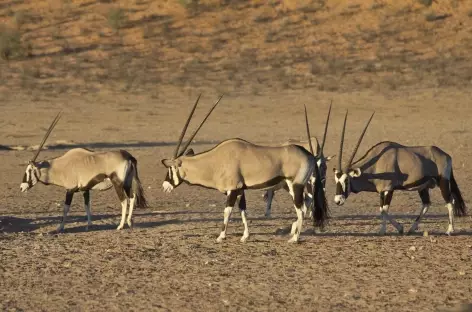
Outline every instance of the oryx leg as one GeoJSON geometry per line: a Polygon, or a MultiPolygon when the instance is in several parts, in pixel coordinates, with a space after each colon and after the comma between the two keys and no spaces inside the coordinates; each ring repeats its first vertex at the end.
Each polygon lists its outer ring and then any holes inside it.
{"type": "Polygon", "coordinates": [[[264,199],[266,202],[265,218],[266,217],[268,218],[271,217],[271,206],[273,198],[274,198],[275,192],[274,190],[267,190],[264,195],[264,199]]]}
{"type": "Polygon", "coordinates": [[[129,227],[130,228],[134,227],[133,226],[132,216],[134,207],[136,202],[136,194],[132,194],[132,196],[129,200],[129,209],[128,214],[127,223],[129,227]]]}
{"type": "Polygon", "coordinates": [[[221,242],[222,240],[226,238],[226,233],[229,220],[230,216],[231,216],[232,210],[236,202],[238,194],[238,191],[228,191],[227,194],[226,206],[224,212],[224,220],[221,233],[217,239],[217,242],[221,242]]]}
{"type": "Polygon", "coordinates": [[[241,193],[238,197],[239,203],[239,207],[241,214],[242,221],[244,226],[244,230],[243,235],[240,240],[242,242],[246,242],[249,236],[249,232],[248,228],[247,219],[246,202],[245,195],[244,191],[241,191],[241,193]]]}
{"type": "Polygon", "coordinates": [[[447,235],[451,235],[454,231],[454,223],[453,202],[453,198],[450,187],[450,183],[449,179],[441,178],[439,182],[440,189],[444,200],[445,200],[449,218],[448,228],[446,232],[447,235]]]}
{"type": "Polygon", "coordinates": [[[119,181],[116,179],[112,179],[112,182],[114,186],[116,192],[121,203],[122,208],[122,212],[121,219],[119,226],[118,225],[117,230],[119,230],[123,229],[125,221],[127,208],[128,202],[128,197],[127,197],[123,188],[123,183],[119,181]]]}
{"type": "Polygon", "coordinates": [[[292,225],[291,235],[293,235],[291,239],[287,242],[298,242],[302,230],[303,220],[303,208],[306,212],[306,206],[304,200],[304,185],[298,184],[292,184],[292,182],[287,180],[287,184],[289,189],[289,191],[292,196],[297,216],[297,220],[292,225]]]}
{"type": "Polygon", "coordinates": [[[421,211],[419,215],[415,220],[415,221],[411,227],[408,232],[408,234],[414,233],[418,228],[419,223],[424,216],[428,210],[431,204],[430,199],[429,189],[425,187],[425,189],[418,191],[422,202],[422,207],[421,211]]]}
{"type": "Polygon", "coordinates": [[[63,216],[61,224],[57,227],[57,232],[62,232],[64,229],[65,224],[68,212],[69,212],[71,203],[73,198],[74,190],[68,190],[66,193],[66,197],[63,210],[63,216]]]}
{"type": "MultiPolygon", "coordinates": [[[[305,194],[304,192],[305,198],[305,204],[303,208],[304,216],[305,218],[307,211],[308,207],[312,207],[312,205],[314,198],[314,182],[313,176],[307,184],[306,187],[307,192],[305,194]]],[[[313,216],[313,212],[310,208],[309,214],[309,218],[312,218],[313,216]]]]}
{"type": "Polygon", "coordinates": [[[400,234],[403,234],[403,226],[400,224],[395,220],[388,214],[388,210],[392,199],[393,193],[393,191],[387,191],[380,193],[380,201],[381,205],[380,209],[382,220],[381,228],[380,229],[379,234],[383,236],[386,232],[386,221],[388,220],[397,230],[400,234]]]}
{"type": "Polygon", "coordinates": [[[87,217],[87,223],[86,230],[88,231],[89,229],[92,225],[91,211],[90,202],[90,191],[88,190],[83,193],[84,203],[86,213],[87,217]]]}

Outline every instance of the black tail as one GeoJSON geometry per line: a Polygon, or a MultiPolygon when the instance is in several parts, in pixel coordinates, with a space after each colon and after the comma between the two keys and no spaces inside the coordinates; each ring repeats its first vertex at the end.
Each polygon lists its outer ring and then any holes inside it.
{"type": "Polygon", "coordinates": [[[321,178],[316,162],[314,168],[315,181],[312,204],[311,206],[313,214],[313,218],[314,226],[322,228],[327,224],[330,217],[329,209],[326,198],[323,186],[321,182],[321,178]]]}
{"type": "Polygon", "coordinates": [[[459,217],[467,215],[467,211],[465,203],[463,199],[460,191],[454,177],[452,168],[451,167],[450,184],[451,193],[454,199],[453,203],[454,211],[454,215],[459,217]]]}
{"type": "Polygon", "coordinates": [[[138,175],[137,161],[134,157],[133,159],[132,157],[131,162],[134,172],[131,188],[132,192],[135,194],[136,198],[136,207],[139,208],[146,208],[149,206],[148,205],[141,182],[138,175]]]}

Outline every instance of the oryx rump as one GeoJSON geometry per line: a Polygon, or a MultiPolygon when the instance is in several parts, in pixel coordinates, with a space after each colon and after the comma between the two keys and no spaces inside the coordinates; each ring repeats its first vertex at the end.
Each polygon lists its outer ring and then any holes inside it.
{"type": "Polygon", "coordinates": [[[427,211],[431,203],[429,194],[429,190],[439,185],[440,190],[448,208],[449,218],[449,225],[446,233],[451,234],[454,230],[454,215],[461,216],[466,215],[466,207],[460,191],[454,178],[451,156],[436,146],[406,146],[393,142],[381,142],[370,148],[366,154],[357,161],[353,162],[357,150],[373,115],[365,127],[350,159],[345,167],[341,167],[342,152],[347,115],[346,112],[340,146],[338,169],[335,169],[336,192],[335,199],[336,204],[343,205],[350,193],[367,192],[376,192],[380,194],[380,209],[382,220],[380,234],[385,234],[387,219],[402,234],[404,227],[387,214],[394,191],[417,191],[422,201],[423,206],[419,215],[410,229],[409,234],[416,230],[421,219],[427,211]]]}
{"type": "MultiPolygon", "coordinates": [[[[217,241],[221,242],[225,237],[229,218],[238,197],[244,231],[241,241],[246,241],[249,236],[249,232],[246,217],[246,204],[244,192],[247,188],[260,190],[269,189],[285,180],[294,203],[298,219],[292,225],[293,235],[289,242],[297,242],[301,231],[303,218],[302,209],[305,204],[304,199],[304,187],[315,169],[317,178],[316,188],[315,219],[320,226],[325,222],[327,215],[324,193],[316,166],[314,156],[302,147],[294,145],[278,146],[273,147],[257,145],[238,138],[226,140],[207,151],[198,154],[184,155],[190,143],[203,123],[198,127],[182,150],[179,152],[179,146],[197,104],[198,98],[183,130],[172,159],[165,159],[161,161],[168,170],[163,186],[166,192],[170,192],[183,182],[218,190],[227,196],[223,227],[217,241]]],[[[217,104],[219,100],[205,118],[206,119],[217,104]]]]}
{"type": "Polygon", "coordinates": [[[34,157],[27,165],[20,188],[23,193],[39,182],[46,185],[55,185],[65,187],[66,193],[62,221],[57,230],[63,231],[67,215],[75,192],[83,192],[84,201],[88,224],[87,228],[92,225],[90,206],[90,190],[105,190],[114,187],[121,202],[122,208],[122,216],[120,224],[117,229],[122,229],[124,225],[127,207],[129,200],[129,211],[127,223],[132,228],[132,214],[134,206],[146,208],[147,204],[142,186],[138,176],[137,161],[131,154],[124,150],[103,152],[95,152],[81,148],[73,148],[60,157],[37,162],[36,160],[47,138],[60,118],[60,112],[54,120],[43,139],[34,157]]]}

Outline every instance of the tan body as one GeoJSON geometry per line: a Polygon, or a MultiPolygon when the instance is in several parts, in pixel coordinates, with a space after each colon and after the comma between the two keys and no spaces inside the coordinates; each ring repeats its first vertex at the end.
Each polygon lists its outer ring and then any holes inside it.
{"type": "MultiPolygon", "coordinates": [[[[245,189],[269,189],[285,181],[292,197],[298,220],[292,224],[292,237],[288,242],[298,242],[303,222],[303,210],[306,210],[304,190],[306,184],[314,172],[316,177],[319,177],[315,157],[302,147],[294,145],[278,146],[261,146],[237,138],[224,141],[208,151],[195,155],[192,149],[188,149],[191,142],[220,100],[221,96],[181,149],[181,144],[200,97],[199,95],[192,109],[180,135],[172,159],[162,159],[162,163],[167,169],[167,174],[162,185],[165,192],[170,192],[184,182],[218,190],[225,193],[227,197],[222,230],[216,242],[220,242],[225,238],[230,215],[238,197],[242,221],[244,225],[244,231],[241,241],[245,242],[249,236],[246,213],[245,189]]],[[[313,191],[312,202],[314,206],[314,219],[317,225],[323,226],[329,215],[327,208],[325,193],[318,178],[313,191]]],[[[307,112],[305,106],[305,120],[307,132],[307,138],[310,138],[307,112]]]]}
{"type": "MultiPolygon", "coordinates": [[[[123,180],[128,163],[120,151],[95,152],[81,148],[78,148],[70,150],[63,155],[59,157],[39,164],[41,175],[40,181],[46,184],[52,184],[64,187],[68,190],[89,190],[110,177],[116,174],[123,180]]],[[[106,181],[103,185],[104,188],[110,188],[114,185],[106,181]]]]}
{"type": "Polygon", "coordinates": [[[379,192],[398,190],[417,191],[427,188],[433,188],[436,184],[435,182],[438,177],[445,177],[449,178],[452,168],[452,161],[450,156],[436,146],[406,146],[393,142],[381,142],[369,150],[366,155],[352,165],[352,167],[360,168],[362,173],[360,177],[351,179],[351,189],[354,193],[358,189],[364,191],[379,192]]]}
{"type": "Polygon", "coordinates": [[[451,234],[454,230],[454,215],[461,216],[466,215],[466,207],[460,191],[454,178],[451,157],[437,146],[406,146],[393,142],[386,141],[373,146],[365,155],[342,172],[335,170],[335,178],[337,187],[335,201],[339,205],[343,205],[349,193],[370,192],[376,192],[380,194],[380,210],[382,218],[382,225],[379,234],[385,234],[387,220],[402,234],[404,227],[387,214],[394,191],[417,191],[422,201],[423,206],[421,212],[408,232],[413,233],[417,228],[420,221],[427,211],[431,203],[430,200],[429,189],[439,186],[448,209],[449,217],[449,225],[446,234],[451,234]]]}
{"type": "Polygon", "coordinates": [[[21,186],[21,191],[26,191],[38,182],[60,186],[66,188],[66,197],[64,208],[63,219],[57,231],[63,231],[65,222],[75,192],[83,191],[88,223],[87,229],[91,224],[90,201],[90,190],[105,190],[114,187],[121,202],[122,208],[122,217],[118,229],[123,229],[129,201],[129,212],[127,222],[130,227],[132,226],[132,214],[135,203],[139,207],[146,207],[146,201],[143,190],[137,174],[137,161],[131,154],[123,150],[116,151],[96,152],[81,148],[76,148],[70,150],[60,157],[39,162],[31,162],[27,167],[21,186]]]}
{"type": "Polygon", "coordinates": [[[305,184],[309,177],[309,166],[314,160],[309,152],[294,145],[278,146],[261,146],[239,139],[231,139],[221,143],[209,151],[193,156],[181,156],[182,165],[178,168],[182,178],[189,183],[216,189],[222,192],[240,189],[269,189],[283,181],[288,179],[298,183],[305,184]]]}

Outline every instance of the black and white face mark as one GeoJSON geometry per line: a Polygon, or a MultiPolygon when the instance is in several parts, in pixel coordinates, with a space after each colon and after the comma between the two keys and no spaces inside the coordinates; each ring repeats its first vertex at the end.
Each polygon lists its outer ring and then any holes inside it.
{"type": "Polygon", "coordinates": [[[346,200],[350,193],[350,188],[351,178],[355,178],[361,176],[361,170],[357,168],[351,170],[347,173],[334,169],[336,188],[336,194],[334,200],[336,204],[340,206],[344,204],[346,200]]]}
{"type": "Polygon", "coordinates": [[[182,179],[180,177],[178,173],[178,169],[176,166],[172,166],[167,168],[168,170],[164,181],[162,185],[163,187],[163,191],[167,193],[169,193],[173,191],[173,189],[180,185],[182,183],[182,179]]]}
{"type": "Polygon", "coordinates": [[[32,187],[38,182],[39,173],[39,169],[31,163],[27,166],[21,185],[20,183],[20,190],[21,192],[25,192],[32,187]]]}

